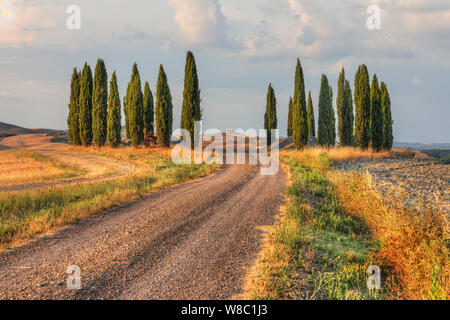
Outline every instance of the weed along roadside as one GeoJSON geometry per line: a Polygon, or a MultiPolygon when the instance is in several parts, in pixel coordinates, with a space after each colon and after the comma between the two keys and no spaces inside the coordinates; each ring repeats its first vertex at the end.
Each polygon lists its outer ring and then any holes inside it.
{"type": "Polygon", "coordinates": [[[371,185],[367,175],[354,172],[347,174],[332,168],[333,159],[344,160],[348,157],[366,157],[370,155],[342,155],[335,149],[328,150],[318,148],[301,151],[289,151],[281,154],[282,161],[290,172],[291,180],[287,192],[287,201],[276,224],[270,228],[264,248],[247,281],[245,297],[256,299],[336,299],[340,300],[355,299],[448,299],[448,252],[443,235],[444,227],[442,216],[438,211],[421,217],[406,209],[393,198],[389,204],[384,203],[381,196],[371,185]]]}

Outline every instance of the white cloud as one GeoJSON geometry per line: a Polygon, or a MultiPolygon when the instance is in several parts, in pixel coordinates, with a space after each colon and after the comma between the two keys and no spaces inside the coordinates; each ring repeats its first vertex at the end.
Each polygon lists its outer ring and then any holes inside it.
{"type": "Polygon", "coordinates": [[[176,11],[174,18],[185,41],[190,43],[199,44],[207,44],[218,43],[225,40],[225,35],[226,19],[221,10],[221,6],[217,0],[169,0],[169,5],[176,11]]]}

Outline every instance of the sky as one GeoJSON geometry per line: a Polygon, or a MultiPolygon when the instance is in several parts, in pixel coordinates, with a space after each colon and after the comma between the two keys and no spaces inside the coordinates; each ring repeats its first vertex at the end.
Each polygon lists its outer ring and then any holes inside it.
{"type": "Polygon", "coordinates": [[[277,97],[278,127],[282,136],[286,135],[288,104],[289,96],[293,95],[295,65],[297,57],[302,61],[306,90],[311,90],[317,120],[317,106],[321,75],[326,73],[336,95],[338,74],[343,66],[352,85],[359,64],[366,63],[371,77],[376,73],[379,80],[387,83],[391,96],[395,141],[450,143],[450,1],[444,0],[151,0],[0,0],[0,121],[32,128],[65,129],[68,110],[70,80],[73,67],[81,68],[86,61],[94,71],[97,58],[104,58],[109,76],[116,70],[121,98],[125,94],[134,61],[138,64],[142,83],[147,80],[154,93],[160,63],[165,67],[173,99],[174,109],[174,129],[178,128],[180,119],[186,51],[191,50],[195,54],[201,90],[203,114],[203,128],[234,129],[263,128],[267,88],[271,82],[277,97]],[[379,28],[369,28],[366,21],[373,21],[374,12],[367,9],[373,5],[380,9],[379,28]],[[74,12],[67,9],[74,5],[79,8],[80,28],[73,28],[74,12]]]}

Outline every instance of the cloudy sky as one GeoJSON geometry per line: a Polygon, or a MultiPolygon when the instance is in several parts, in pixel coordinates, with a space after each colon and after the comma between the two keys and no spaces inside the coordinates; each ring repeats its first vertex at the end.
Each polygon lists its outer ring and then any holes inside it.
{"type": "Polygon", "coordinates": [[[133,62],[137,62],[143,81],[148,80],[154,92],[159,64],[165,67],[174,100],[174,125],[179,123],[186,50],[193,50],[197,61],[204,112],[204,128],[262,128],[267,86],[271,82],[276,92],[280,133],[285,136],[288,100],[292,94],[296,58],[300,57],[304,70],[307,90],[311,90],[316,109],[321,73],[327,74],[335,92],[339,69],[344,66],[350,83],[359,64],[366,63],[370,73],[388,84],[392,101],[395,140],[421,142],[450,142],[450,1],[444,0],[163,0],[0,0],[0,121],[30,127],[66,128],[70,76],[74,66],[81,67],[86,60],[94,69],[98,56],[104,58],[109,74],[117,70],[120,91],[122,97],[130,77],[133,62]],[[78,31],[67,28],[67,7],[77,4],[81,11],[81,27],[78,31]],[[371,4],[381,7],[381,30],[368,30],[366,23],[370,15],[367,10],[371,4]]]}

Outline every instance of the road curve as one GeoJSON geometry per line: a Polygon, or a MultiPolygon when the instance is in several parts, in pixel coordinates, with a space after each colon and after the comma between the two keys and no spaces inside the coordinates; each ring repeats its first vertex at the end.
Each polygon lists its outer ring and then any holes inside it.
{"type": "Polygon", "coordinates": [[[8,299],[227,299],[241,292],[246,269],[255,260],[260,247],[261,231],[256,227],[272,224],[281,204],[286,183],[282,170],[273,176],[261,176],[257,166],[243,165],[228,165],[211,177],[191,183],[183,184],[150,194],[141,199],[105,212],[22,246],[8,251],[0,255],[0,298],[8,299]],[[77,265],[81,270],[81,290],[67,289],[66,281],[69,276],[66,272],[69,265],[77,265]]]}

